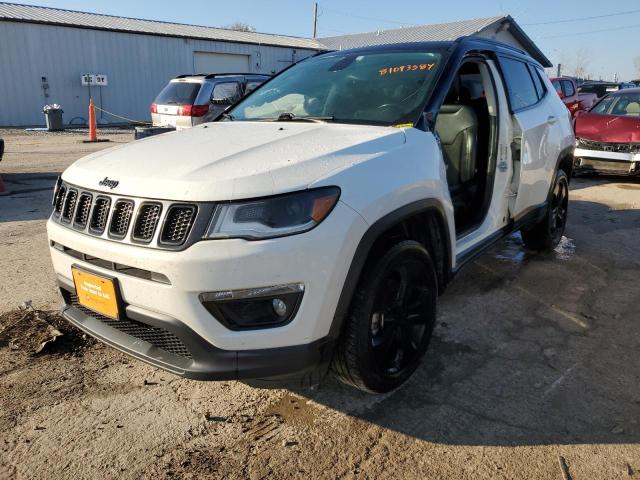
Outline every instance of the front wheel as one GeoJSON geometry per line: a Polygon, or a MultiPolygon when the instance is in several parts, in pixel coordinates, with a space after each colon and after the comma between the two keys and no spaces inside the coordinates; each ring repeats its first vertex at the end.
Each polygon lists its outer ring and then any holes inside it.
{"type": "Polygon", "coordinates": [[[521,234],[524,245],[528,248],[539,251],[550,250],[554,249],[559,243],[565,231],[567,220],[569,193],[569,186],[567,174],[563,170],[559,170],[556,174],[554,185],[552,190],[546,215],[541,221],[532,227],[522,229],[521,234]]]}
{"type": "Polygon", "coordinates": [[[435,323],[436,314],[437,280],[436,272],[429,253],[422,245],[414,241],[403,241],[390,248],[381,258],[368,265],[356,291],[348,318],[332,362],[332,369],[341,381],[364,391],[382,393],[395,389],[411,376],[419,364],[428,346],[435,323]]]}

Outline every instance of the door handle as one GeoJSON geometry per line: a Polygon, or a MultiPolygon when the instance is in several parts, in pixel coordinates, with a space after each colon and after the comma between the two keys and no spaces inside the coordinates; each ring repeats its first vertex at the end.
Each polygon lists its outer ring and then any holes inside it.
{"type": "Polygon", "coordinates": [[[548,124],[552,124],[556,123],[557,119],[555,116],[552,115],[547,118],[547,122],[548,124]]]}

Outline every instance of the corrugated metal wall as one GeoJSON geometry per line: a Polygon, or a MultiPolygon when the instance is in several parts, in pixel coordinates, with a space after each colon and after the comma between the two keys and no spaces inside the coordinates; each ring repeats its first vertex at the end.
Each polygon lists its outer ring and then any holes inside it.
{"type": "MultiPolygon", "coordinates": [[[[47,103],[59,103],[63,106],[65,123],[86,121],[89,95],[89,89],[81,85],[81,73],[107,74],[109,85],[100,89],[92,87],[94,100],[98,106],[122,116],[145,121],[149,121],[149,105],[169,79],[179,74],[193,72],[193,51],[250,55],[251,72],[269,73],[283,69],[294,59],[299,60],[315,52],[309,50],[154,36],[15,22],[0,22],[0,126],[44,125],[42,107],[47,103]],[[42,76],[47,78],[49,98],[45,99],[42,84],[42,76]]],[[[122,122],[105,115],[101,117],[98,111],[98,123],[115,123],[122,122]]]]}

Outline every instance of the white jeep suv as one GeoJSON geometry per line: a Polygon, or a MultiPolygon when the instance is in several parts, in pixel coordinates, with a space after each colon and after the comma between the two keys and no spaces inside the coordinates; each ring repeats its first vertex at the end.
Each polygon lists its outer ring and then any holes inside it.
{"type": "Polygon", "coordinates": [[[452,42],[404,44],[324,53],[302,61],[270,80],[228,110],[219,121],[94,153],[76,162],[64,172],[54,195],[54,210],[48,224],[51,255],[64,301],[64,316],[76,326],[117,349],[176,374],[195,379],[301,379],[314,382],[329,368],[346,383],[367,391],[386,392],[403,383],[417,367],[428,346],[436,320],[436,299],[460,267],[505,235],[520,229],[526,247],[549,250],[558,243],[565,229],[574,140],[569,115],[538,63],[517,49],[491,41],[467,38],[452,42]]]}

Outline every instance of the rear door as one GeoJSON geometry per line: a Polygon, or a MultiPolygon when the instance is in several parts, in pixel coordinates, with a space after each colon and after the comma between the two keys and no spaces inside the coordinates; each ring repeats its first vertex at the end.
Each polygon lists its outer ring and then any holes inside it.
{"type": "Polygon", "coordinates": [[[559,120],[556,104],[562,105],[557,98],[552,98],[536,67],[516,58],[500,56],[499,60],[503,79],[508,95],[513,128],[513,135],[511,145],[511,159],[513,167],[509,205],[511,218],[517,220],[545,202],[548,197],[551,168],[555,168],[555,160],[560,154],[559,136],[555,133],[553,127],[559,120]]]}

